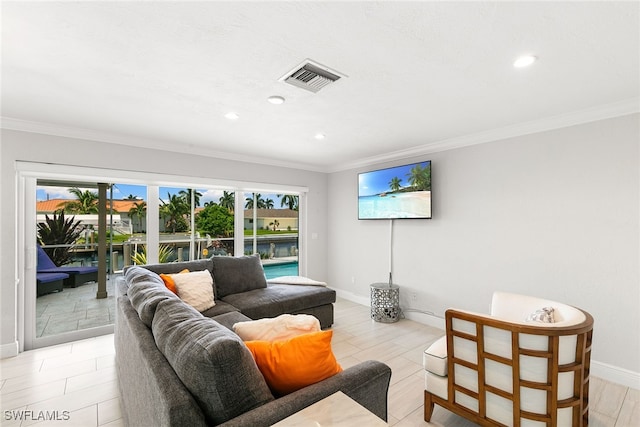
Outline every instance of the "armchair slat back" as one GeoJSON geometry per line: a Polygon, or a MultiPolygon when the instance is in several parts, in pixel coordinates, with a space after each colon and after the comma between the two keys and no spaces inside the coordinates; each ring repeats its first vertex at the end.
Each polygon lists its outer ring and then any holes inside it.
{"type": "Polygon", "coordinates": [[[571,325],[555,325],[510,321],[495,317],[452,309],[445,313],[446,325],[448,384],[448,399],[425,391],[425,417],[435,403],[483,425],[524,427],[535,426],[588,426],[589,380],[593,319],[588,313],[578,309],[584,316],[584,321],[571,325]]]}

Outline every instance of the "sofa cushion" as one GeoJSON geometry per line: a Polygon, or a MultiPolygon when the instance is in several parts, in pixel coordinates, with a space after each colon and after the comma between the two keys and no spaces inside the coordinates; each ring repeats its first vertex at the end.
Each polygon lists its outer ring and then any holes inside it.
{"type": "Polygon", "coordinates": [[[320,331],[320,322],[316,317],[304,314],[294,315],[288,314],[284,314],[273,318],[267,318],[245,321],[236,323],[233,327],[234,332],[244,341],[258,340],[265,341],[269,341],[286,340],[305,333],[320,331]]]}
{"type": "Polygon", "coordinates": [[[342,371],[342,367],[337,362],[331,348],[332,330],[303,334],[287,340],[275,341],[247,341],[246,344],[253,355],[259,368],[272,391],[278,395],[285,395],[330,377],[342,371]]]}
{"type": "Polygon", "coordinates": [[[226,313],[233,312],[239,312],[239,309],[221,300],[216,300],[214,306],[200,313],[204,316],[212,318],[226,313]]]}
{"type": "Polygon", "coordinates": [[[162,301],[169,299],[178,299],[178,297],[166,288],[162,279],[156,274],[142,267],[135,266],[126,270],[125,275],[126,282],[130,284],[127,292],[132,305],[141,320],[147,327],[151,327],[153,318],[158,304],[162,301]]]}
{"type": "Polygon", "coordinates": [[[208,270],[183,273],[170,275],[176,287],[178,296],[185,302],[193,307],[200,312],[206,311],[215,305],[213,290],[213,283],[212,276],[208,270]]]}
{"type": "Polygon", "coordinates": [[[257,289],[238,294],[227,295],[222,299],[226,302],[236,307],[244,314],[253,319],[258,319],[277,316],[284,313],[295,313],[303,311],[310,308],[334,303],[336,299],[336,294],[334,290],[325,287],[313,286],[269,285],[267,288],[257,289]]]}
{"type": "Polygon", "coordinates": [[[429,348],[424,351],[423,358],[423,363],[425,370],[439,376],[447,376],[448,371],[447,364],[447,343],[446,336],[443,336],[432,344],[429,348]]]}
{"type": "MultiPolygon", "coordinates": [[[[186,269],[190,271],[198,271],[207,270],[212,272],[213,265],[211,259],[201,259],[199,260],[165,263],[144,265],[143,267],[158,274],[162,273],[167,274],[174,274],[186,269]]],[[[132,267],[125,267],[125,274],[127,269],[132,267]]]]}
{"type": "Polygon", "coordinates": [[[224,326],[233,332],[233,325],[239,322],[250,321],[248,320],[252,320],[238,311],[229,312],[215,316],[213,320],[224,326]]]}
{"type": "Polygon", "coordinates": [[[223,298],[228,295],[242,293],[248,291],[267,287],[266,279],[263,268],[260,261],[259,255],[238,257],[218,256],[212,258],[213,262],[213,275],[216,286],[216,294],[217,298],[223,298]]]}
{"type": "Polygon", "coordinates": [[[152,325],[152,330],[156,344],[185,386],[192,394],[204,412],[207,423],[211,425],[217,425],[274,399],[255,363],[250,352],[238,336],[212,319],[204,317],[194,309],[176,298],[163,301],[158,304],[152,325]]]}

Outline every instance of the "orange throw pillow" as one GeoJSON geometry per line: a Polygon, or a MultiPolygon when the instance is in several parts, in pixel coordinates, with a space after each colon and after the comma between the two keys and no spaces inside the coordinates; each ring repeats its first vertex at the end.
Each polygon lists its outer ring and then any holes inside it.
{"type": "Polygon", "coordinates": [[[282,396],[330,377],[342,371],[342,367],[337,362],[331,348],[332,330],[303,334],[287,340],[270,342],[266,341],[249,341],[245,343],[253,355],[257,365],[271,390],[276,394],[282,396]]]}
{"type": "MultiPolygon", "coordinates": [[[[170,274],[165,274],[163,273],[159,275],[162,279],[163,280],[166,287],[172,292],[177,295],[178,294],[176,286],[174,281],[170,274]]],[[[178,274],[187,273],[190,271],[186,269],[181,270],[178,274]]]]}

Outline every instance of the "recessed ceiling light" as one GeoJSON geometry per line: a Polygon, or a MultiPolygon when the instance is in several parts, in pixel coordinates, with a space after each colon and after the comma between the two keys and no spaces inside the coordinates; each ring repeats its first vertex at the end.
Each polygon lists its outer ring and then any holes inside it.
{"type": "Polygon", "coordinates": [[[230,120],[236,120],[240,117],[239,116],[237,113],[233,112],[230,112],[226,114],[225,113],[224,117],[230,120]]]}
{"type": "Polygon", "coordinates": [[[272,104],[277,105],[282,104],[285,102],[285,98],[281,96],[271,96],[266,100],[272,104]]]}
{"type": "Polygon", "coordinates": [[[513,64],[513,66],[517,68],[521,68],[529,66],[534,63],[537,59],[538,58],[532,55],[526,55],[518,58],[517,58],[513,64]]]}
{"type": "Polygon", "coordinates": [[[320,140],[325,139],[326,135],[322,133],[318,133],[315,135],[315,139],[320,140]]]}

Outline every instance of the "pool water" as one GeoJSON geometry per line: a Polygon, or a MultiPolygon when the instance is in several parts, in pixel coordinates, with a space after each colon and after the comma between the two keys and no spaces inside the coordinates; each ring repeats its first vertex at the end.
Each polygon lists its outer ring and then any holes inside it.
{"type": "Polygon", "coordinates": [[[298,276],[298,262],[286,262],[288,263],[274,264],[268,264],[263,266],[265,273],[266,278],[270,279],[282,276],[298,276]]]}

